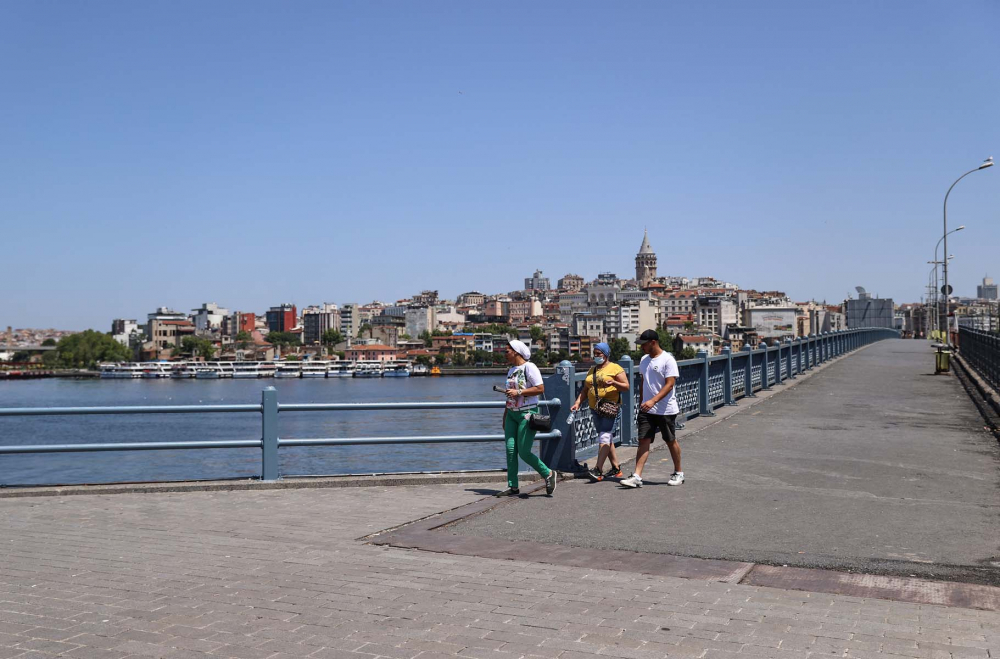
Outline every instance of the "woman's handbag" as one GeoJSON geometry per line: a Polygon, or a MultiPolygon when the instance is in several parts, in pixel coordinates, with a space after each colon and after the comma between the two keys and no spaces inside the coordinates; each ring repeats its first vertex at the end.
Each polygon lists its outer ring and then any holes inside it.
{"type": "Polygon", "coordinates": [[[620,402],[614,402],[601,397],[599,388],[597,386],[597,370],[594,366],[593,373],[593,380],[595,392],[595,396],[597,400],[595,411],[599,416],[612,419],[617,417],[621,407],[620,402]]]}
{"type": "Polygon", "coordinates": [[[529,414],[528,422],[529,428],[537,432],[541,432],[546,433],[551,432],[552,426],[552,420],[550,415],[543,415],[536,413],[529,414]]]}

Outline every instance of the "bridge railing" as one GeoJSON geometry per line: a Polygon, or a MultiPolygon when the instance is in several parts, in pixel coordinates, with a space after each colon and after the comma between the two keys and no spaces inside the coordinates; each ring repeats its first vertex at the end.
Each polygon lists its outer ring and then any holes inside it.
{"type": "Polygon", "coordinates": [[[995,389],[1000,390],[1000,335],[960,325],[959,332],[959,352],[963,359],[967,363],[985,380],[995,389]]]}
{"type": "MultiPolygon", "coordinates": [[[[485,401],[302,404],[295,403],[283,404],[278,402],[277,390],[272,386],[262,390],[261,404],[143,406],[62,407],[40,408],[0,408],[0,418],[22,416],[196,414],[238,414],[255,413],[261,415],[261,437],[253,439],[61,444],[35,445],[0,445],[0,456],[13,454],[198,449],[258,448],[261,452],[261,480],[270,481],[280,479],[278,453],[281,447],[371,445],[378,444],[423,444],[469,442],[503,442],[504,434],[473,435],[469,434],[379,437],[312,438],[288,438],[279,436],[279,415],[287,413],[365,411],[374,412],[396,410],[435,410],[504,409],[504,400],[485,401]]],[[[541,401],[542,408],[554,413],[562,407],[561,400],[551,398],[541,401]]],[[[560,440],[562,432],[554,428],[552,432],[536,434],[537,440],[560,440]]]]}
{"type": "MultiPolygon", "coordinates": [[[[735,405],[738,399],[755,397],[756,392],[779,386],[818,365],[877,341],[901,336],[897,330],[879,328],[861,328],[830,332],[787,340],[778,344],[733,352],[725,346],[721,355],[711,356],[701,350],[696,359],[678,361],[679,377],[675,383],[677,401],[679,406],[678,427],[682,427],[685,420],[700,416],[715,416],[714,410],[727,405],[735,405]]],[[[553,461],[545,463],[559,470],[569,472],[582,470],[579,460],[594,451],[598,443],[598,434],[585,404],[571,426],[567,422],[569,403],[553,415],[553,429],[561,432],[560,446],[550,448],[545,454],[553,461]]],[[[626,445],[637,445],[637,418],[642,389],[637,365],[627,354],[618,361],[632,383],[631,394],[622,396],[622,407],[614,428],[614,442],[626,445]]],[[[563,361],[556,368],[556,374],[546,386],[547,394],[569,401],[575,401],[589,370],[577,372],[573,363],[563,361]]]]}
{"type": "MultiPolygon", "coordinates": [[[[149,442],[0,445],[0,456],[15,454],[197,449],[255,448],[261,449],[261,479],[268,481],[280,478],[278,455],[281,448],[312,446],[340,446],[382,444],[422,444],[464,442],[504,442],[503,434],[473,435],[469,434],[380,437],[308,438],[280,437],[279,416],[292,413],[358,411],[503,409],[504,401],[283,404],[278,402],[278,392],[273,386],[263,389],[260,404],[19,408],[0,408],[0,418],[19,416],[195,414],[260,414],[261,421],[260,438],[149,442]]],[[[678,361],[680,375],[676,385],[679,408],[679,423],[696,416],[712,416],[717,408],[731,404],[760,390],[778,386],[817,365],[878,340],[900,336],[895,330],[873,328],[848,330],[804,337],[765,347],[733,353],[726,347],[721,355],[711,357],[702,351],[696,359],[678,361]]],[[[569,402],[575,399],[586,373],[577,373],[571,362],[560,362],[554,375],[544,378],[546,399],[541,402],[542,411],[552,415],[552,432],[537,434],[539,455],[548,466],[567,473],[582,470],[578,460],[596,445],[598,436],[588,413],[580,414],[570,429],[568,422],[569,402]]],[[[631,395],[625,396],[615,431],[616,440],[628,445],[637,443],[636,419],[641,398],[641,384],[635,364],[626,355],[620,362],[633,385],[631,395]]]]}

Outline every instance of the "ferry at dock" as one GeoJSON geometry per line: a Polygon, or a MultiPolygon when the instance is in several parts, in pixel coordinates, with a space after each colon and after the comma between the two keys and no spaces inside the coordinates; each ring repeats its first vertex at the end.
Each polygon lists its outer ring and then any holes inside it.
{"type": "Polygon", "coordinates": [[[142,373],[142,378],[150,379],[169,378],[171,375],[171,366],[168,362],[145,363],[142,373]]]}
{"type": "Polygon", "coordinates": [[[302,362],[301,369],[301,378],[326,378],[328,370],[328,362],[324,361],[308,361],[302,362]]]}
{"type": "Polygon", "coordinates": [[[383,362],[375,360],[358,360],[356,364],[354,377],[361,378],[379,378],[383,376],[383,362]]]}
{"type": "Polygon", "coordinates": [[[235,362],[233,366],[233,375],[234,379],[255,379],[261,377],[260,370],[260,364],[257,362],[235,362]]]}
{"type": "Polygon", "coordinates": [[[294,361],[296,362],[282,362],[277,364],[275,375],[276,378],[300,378],[302,375],[302,367],[300,362],[294,361]]]}
{"type": "Polygon", "coordinates": [[[336,361],[330,363],[328,367],[326,377],[329,378],[352,378],[355,374],[355,365],[353,362],[343,361],[336,361]]]}
{"type": "Polygon", "coordinates": [[[106,363],[100,365],[100,377],[103,379],[135,379],[142,378],[145,370],[145,365],[140,363],[106,363]]]}
{"type": "Polygon", "coordinates": [[[385,363],[383,375],[385,377],[410,377],[413,372],[413,367],[411,362],[403,360],[398,360],[385,363]]]}

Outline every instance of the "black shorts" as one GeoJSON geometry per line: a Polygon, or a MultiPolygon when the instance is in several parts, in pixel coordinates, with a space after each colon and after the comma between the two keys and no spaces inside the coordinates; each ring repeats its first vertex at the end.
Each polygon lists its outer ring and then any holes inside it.
{"type": "Polygon", "coordinates": [[[637,420],[638,430],[638,438],[641,440],[654,440],[657,432],[659,432],[666,443],[673,443],[676,438],[675,430],[676,414],[666,415],[657,415],[639,411],[637,420]]]}

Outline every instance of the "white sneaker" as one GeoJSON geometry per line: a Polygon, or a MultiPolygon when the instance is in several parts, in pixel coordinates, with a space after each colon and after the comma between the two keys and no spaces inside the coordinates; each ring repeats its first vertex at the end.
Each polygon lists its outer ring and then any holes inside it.
{"type": "Polygon", "coordinates": [[[684,483],[684,476],[683,472],[674,472],[671,476],[666,485],[673,486],[680,485],[684,483]]]}
{"type": "Polygon", "coordinates": [[[621,485],[631,488],[637,488],[642,487],[642,480],[640,476],[634,474],[626,479],[619,481],[621,485]]]}

